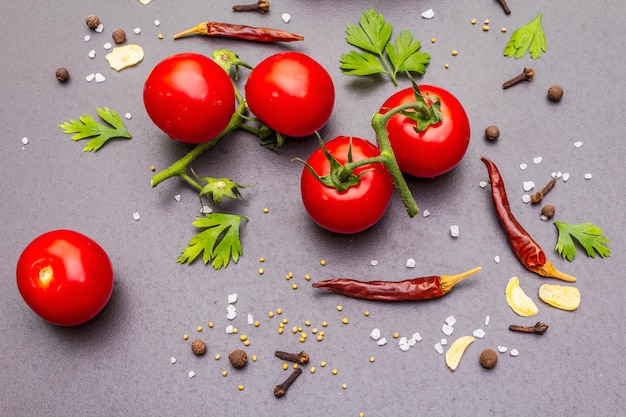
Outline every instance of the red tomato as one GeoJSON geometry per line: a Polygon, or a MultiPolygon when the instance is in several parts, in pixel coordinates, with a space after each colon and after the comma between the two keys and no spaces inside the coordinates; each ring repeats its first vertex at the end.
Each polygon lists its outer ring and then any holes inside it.
{"type": "MultiPolygon", "coordinates": [[[[428,85],[420,85],[419,87],[424,97],[433,96],[438,97],[441,103],[440,110],[443,120],[419,133],[415,131],[415,121],[400,114],[393,116],[389,121],[387,128],[390,142],[401,171],[412,176],[424,178],[432,178],[447,172],[456,166],[464,156],[469,145],[470,133],[470,124],[464,109],[459,101],[449,92],[441,88],[428,85]]],[[[381,107],[380,113],[384,114],[392,108],[397,106],[415,101],[415,96],[411,87],[393,94],[381,107]]]]}
{"type": "Polygon", "coordinates": [[[145,108],[152,121],[171,138],[184,142],[195,144],[210,141],[223,131],[230,121],[236,106],[234,87],[228,74],[217,64],[206,56],[193,53],[182,53],[168,57],[155,66],[146,79],[143,94],[145,108]]]}
{"type": "Polygon", "coordinates": [[[20,294],[32,310],[45,320],[61,326],[74,326],[88,321],[101,311],[111,296],[114,281],[111,263],[105,251],[94,241],[85,235],[69,230],[57,230],[43,234],[31,242],[23,251],[18,261],[16,270],[17,284],[20,294]]]}
{"type": "Polygon", "coordinates": [[[310,135],[319,130],[327,123],[333,110],[335,94],[332,79],[326,70],[317,62],[308,56],[298,52],[284,52],[269,57],[257,65],[249,75],[245,88],[246,98],[250,111],[264,123],[276,131],[284,135],[294,137],[302,137],[310,135]]]}
{"type": "MultiPolygon", "coordinates": [[[[371,165],[366,165],[358,168],[353,172],[357,175],[362,172],[369,171],[362,175],[359,184],[341,192],[334,188],[320,183],[305,166],[301,178],[301,195],[306,210],[314,222],[326,229],[334,232],[348,234],[360,232],[374,225],[384,214],[388,206],[393,192],[394,186],[391,176],[383,164],[378,163],[371,165]]],[[[356,161],[380,155],[379,149],[367,140],[352,137],[352,160],[356,161]]],[[[347,161],[350,138],[346,136],[339,136],[325,144],[327,149],[342,166],[347,161]]],[[[320,177],[326,175],[330,172],[330,165],[322,149],[318,148],[309,158],[307,162],[320,177]]]]}

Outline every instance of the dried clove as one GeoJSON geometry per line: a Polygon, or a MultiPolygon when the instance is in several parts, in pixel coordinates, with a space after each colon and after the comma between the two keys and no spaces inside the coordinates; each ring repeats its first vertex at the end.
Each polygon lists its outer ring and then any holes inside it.
{"type": "Polygon", "coordinates": [[[280,398],[284,396],[289,388],[302,373],[302,368],[296,368],[284,382],[274,387],[274,394],[276,398],[280,398]]]}
{"type": "Polygon", "coordinates": [[[541,322],[537,322],[534,326],[530,326],[512,325],[509,326],[509,330],[519,332],[528,333],[532,333],[542,335],[546,332],[549,326],[546,324],[541,322]]]}
{"type": "Polygon", "coordinates": [[[506,14],[510,14],[511,12],[505,0],[497,0],[500,5],[501,5],[503,9],[506,14]]]}
{"type": "Polygon", "coordinates": [[[302,351],[299,353],[291,353],[280,351],[276,351],[275,356],[280,359],[300,364],[305,365],[309,363],[309,356],[306,352],[302,351]]]}
{"type": "Polygon", "coordinates": [[[502,87],[503,89],[507,89],[523,81],[532,81],[533,77],[534,77],[535,73],[533,69],[528,67],[525,67],[522,73],[519,75],[505,82],[502,87]]]}
{"type": "Polygon", "coordinates": [[[531,196],[531,203],[533,204],[537,204],[541,202],[543,198],[552,188],[555,184],[557,179],[553,178],[552,178],[548,184],[539,191],[535,193],[531,196]]]}
{"type": "Polygon", "coordinates": [[[259,0],[257,3],[245,5],[237,5],[233,6],[233,11],[238,12],[257,11],[263,14],[267,12],[270,7],[269,1],[265,0],[259,0]]]}

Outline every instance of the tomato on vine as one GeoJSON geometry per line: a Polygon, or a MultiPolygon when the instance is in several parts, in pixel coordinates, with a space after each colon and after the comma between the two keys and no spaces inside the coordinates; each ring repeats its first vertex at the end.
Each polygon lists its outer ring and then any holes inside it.
{"type": "Polygon", "coordinates": [[[379,111],[383,115],[393,108],[416,101],[416,91],[420,91],[424,102],[428,105],[419,110],[405,111],[395,115],[388,120],[387,131],[390,143],[400,168],[404,173],[421,178],[432,178],[443,174],[456,167],[465,154],[469,145],[470,135],[470,124],[466,112],[458,99],[445,89],[439,87],[427,85],[420,85],[418,90],[414,88],[407,88],[396,93],[389,97],[381,107],[379,111]]]}
{"type": "Polygon", "coordinates": [[[35,313],[48,322],[63,326],[72,326],[84,323],[98,314],[108,302],[112,293],[114,280],[112,265],[104,249],[87,236],[71,230],[55,230],[41,235],[32,241],[23,251],[17,263],[16,274],[18,290],[26,303],[35,313]]]}
{"type": "Polygon", "coordinates": [[[359,166],[359,161],[380,156],[380,150],[369,141],[357,137],[338,136],[313,152],[306,162],[301,178],[301,193],[304,206],[311,219],[323,228],[337,233],[350,234],[365,230],[378,222],[387,209],[393,192],[394,186],[391,176],[383,164],[379,162],[359,166]]]}
{"type": "Polygon", "coordinates": [[[144,105],[149,116],[158,127],[173,139],[194,144],[210,141],[220,134],[229,123],[235,111],[236,102],[233,84],[228,73],[210,58],[196,53],[179,53],[164,59],[153,68],[145,81],[143,95],[144,105]]]}
{"type": "Polygon", "coordinates": [[[327,71],[316,61],[312,58],[299,52],[288,51],[272,55],[261,62],[251,71],[245,86],[245,95],[250,111],[265,124],[282,135],[293,137],[302,137],[311,135],[322,128],[328,121],[333,110],[335,95],[334,86],[331,78],[327,71]]]}

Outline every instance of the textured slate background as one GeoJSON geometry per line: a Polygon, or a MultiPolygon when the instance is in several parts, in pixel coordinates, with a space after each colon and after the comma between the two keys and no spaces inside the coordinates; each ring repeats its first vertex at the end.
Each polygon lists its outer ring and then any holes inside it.
{"type": "Polygon", "coordinates": [[[513,13],[507,17],[495,1],[273,1],[268,15],[231,13],[231,2],[156,0],[144,7],[137,1],[44,1],[2,2],[0,165],[2,208],[0,332],[2,415],[178,416],[183,415],[342,416],[423,415],[532,415],[579,416],[619,414],[624,407],[624,231],[623,119],[626,87],[622,84],[626,9],[613,1],[508,1],[513,13]],[[326,67],[335,81],[337,104],[323,137],[347,134],[374,139],[368,119],[395,89],[387,79],[362,80],[342,74],[337,65],[340,54],[351,50],[344,40],[344,29],[372,4],[397,30],[410,29],[433,59],[420,82],[439,85],[456,94],[466,108],[473,130],[469,150],[461,164],[448,174],[431,181],[408,179],[421,210],[428,209],[432,216],[409,219],[396,195],[384,218],[372,229],[354,236],[334,236],[311,223],[301,204],[298,190],[301,165],[290,160],[307,157],[316,146],[315,140],[296,140],[273,152],[260,147],[256,139],[243,132],[234,133],[193,165],[202,175],[223,176],[258,185],[245,191],[246,202],[229,204],[224,208],[251,218],[243,229],[244,254],[239,263],[218,272],[199,263],[184,267],[173,262],[194,231],[190,224],[199,210],[196,193],[175,179],[150,189],[151,165],[161,170],[183,155],[189,147],[169,141],[147,118],[141,99],[144,77],[162,58],[184,50],[210,54],[214,49],[229,48],[253,65],[275,52],[291,49],[309,54],[326,67]],[[95,320],[75,328],[60,328],[41,321],[22,301],[15,284],[15,265],[22,249],[37,235],[58,228],[71,228],[91,236],[107,250],[115,268],[116,283],[111,302],[95,320]],[[479,157],[486,155],[499,165],[509,190],[513,211],[559,268],[575,276],[584,301],[576,312],[564,312],[538,302],[540,315],[526,319],[516,316],[505,303],[504,288],[510,276],[519,276],[525,291],[536,300],[539,286],[549,281],[524,270],[511,252],[492,209],[489,190],[477,186],[487,175],[479,157]],[[400,279],[433,274],[454,274],[478,265],[484,269],[441,300],[419,303],[385,304],[346,299],[314,291],[303,277],[309,273],[313,281],[342,275],[370,279],[400,279]],[[523,181],[544,185],[554,170],[571,173],[569,182],[559,182],[546,201],[557,206],[556,220],[572,223],[595,222],[611,240],[612,257],[592,260],[580,252],[571,264],[552,251],[557,235],[553,224],[539,220],[539,208],[521,203],[523,181]],[[110,144],[96,154],[84,154],[56,125],[104,106],[134,116],[125,123],[135,138],[110,144]],[[305,42],[288,45],[262,45],[199,37],[173,41],[171,35],[206,19],[281,28],[305,35],[305,42]],[[501,53],[513,30],[534,18],[541,11],[549,50],[538,61],[505,59],[501,53]],[[448,342],[481,326],[488,334],[471,345],[456,372],[451,372],[432,346],[444,336],[440,329],[447,316],[456,316],[455,331],[448,342]],[[140,44],[147,53],[142,64],[118,73],[108,67],[103,46],[117,26],[127,30],[129,41],[140,44]],[[317,373],[306,371],[282,400],[274,399],[271,389],[289,374],[272,354],[276,349],[309,352],[317,373]],[[225,356],[242,343],[223,329],[231,323],[252,340],[247,352],[259,358],[242,371],[231,370],[225,356]],[[503,353],[496,368],[487,372],[477,363],[480,351],[500,345],[520,350],[518,358],[503,353]],[[290,330],[307,320],[319,328],[327,320],[324,341],[316,342],[311,332],[303,345],[290,330]],[[500,84],[526,66],[538,73],[534,81],[503,92],[500,84]],[[538,319],[551,325],[543,337],[508,332],[509,323],[534,324],[538,319]],[[409,336],[418,330],[424,339],[407,352],[401,352],[391,334],[409,336]],[[209,354],[194,358],[188,344],[198,336],[208,341],[209,354]],[[90,12],[98,15],[106,27],[102,34],[92,33],[83,22],[90,12]],[[566,94],[559,104],[548,103],[546,92],[552,84],[562,84],[566,94]],[[486,143],[482,130],[493,123],[503,132],[497,143],[486,143]],[[238,318],[226,320],[227,295],[237,293],[238,318]],[[72,81],[62,86],[53,76],[58,66],[69,68],[72,81]],[[390,343],[380,348],[367,335],[377,326],[390,343]],[[108,78],[103,84],[87,83],[83,77],[99,71],[108,78]],[[281,318],[289,319],[285,335],[276,333],[281,318]],[[249,313],[262,323],[257,329],[245,322],[249,313]],[[460,225],[460,237],[450,238],[449,225],[460,225]],[[425,21],[419,15],[432,7],[435,18],[425,21]],[[485,17],[491,20],[489,33],[480,30],[485,17]],[[270,319],[267,312],[282,307],[283,314],[270,319]],[[414,270],[404,267],[408,257],[417,260],[414,270]],[[293,16],[287,25],[280,18],[285,11],[293,16]],[[91,48],[97,51],[96,59],[87,58],[91,48]]]}

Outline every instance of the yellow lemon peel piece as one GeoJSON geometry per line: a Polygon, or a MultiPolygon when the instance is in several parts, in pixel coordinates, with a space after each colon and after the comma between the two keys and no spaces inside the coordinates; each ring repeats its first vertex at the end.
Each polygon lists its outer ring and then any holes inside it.
{"type": "Polygon", "coordinates": [[[520,286],[518,277],[514,276],[508,281],[505,292],[507,302],[511,309],[517,314],[524,317],[533,316],[538,313],[538,309],[533,300],[528,297],[520,286]]]}
{"type": "Polygon", "coordinates": [[[465,351],[470,344],[474,342],[474,337],[470,336],[462,336],[455,340],[451,345],[446,353],[446,364],[452,371],[456,370],[465,351]]]}
{"type": "Polygon", "coordinates": [[[544,302],[559,309],[571,311],[576,309],[580,306],[581,298],[579,290],[575,287],[549,284],[543,284],[539,290],[539,298],[544,302]]]}
{"type": "Polygon", "coordinates": [[[144,51],[139,45],[131,44],[122,46],[113,48],[112,52],[106,55],[106,58],[112,68],[118,71],[137,64],[144,59],[144,51]]]}

